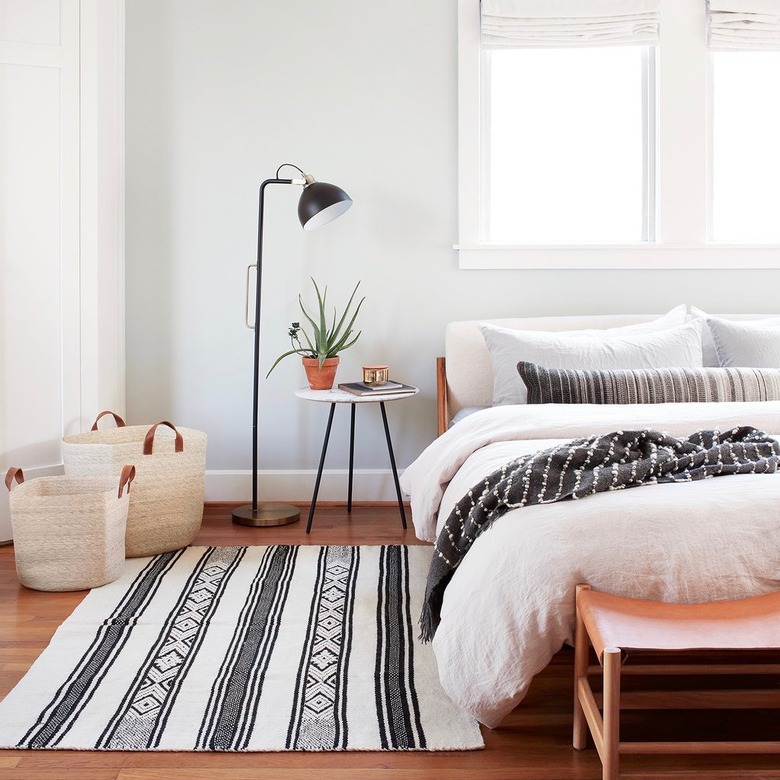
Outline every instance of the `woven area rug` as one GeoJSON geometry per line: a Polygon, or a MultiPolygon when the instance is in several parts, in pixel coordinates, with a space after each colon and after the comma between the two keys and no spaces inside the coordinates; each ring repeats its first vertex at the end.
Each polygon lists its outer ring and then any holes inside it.
{"type": "Polygon", "coordinates": [[[0,746],[6,748],[47,748],[97,750],[250,751],[317,750],[464,750],[484,747],[478,724],[452,704],[440,687],[432,649],[415,638],[432,548],[419,546],[270,546],[266,547],[195,547],[159,556],[128,560],[124,576],[118,581],[90,592],[56,633],[47,649],[0,705],[0,746]]]}

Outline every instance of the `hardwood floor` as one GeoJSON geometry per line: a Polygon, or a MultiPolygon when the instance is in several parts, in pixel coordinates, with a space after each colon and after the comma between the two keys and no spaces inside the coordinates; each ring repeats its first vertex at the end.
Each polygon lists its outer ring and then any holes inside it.
{"type": "MultiPolygon", "coordinates": [[[[602,773],[594,748],[581,752],[571,748],[572,653],[564,648],[536,679],[526,700],[495,731],[483,729],[486,745],[482,751],[442,753],[152,753],[45,751],[0,751],[0,780],[59,780],[67,776],[79,780],[197,780],[208,778],[231,780],[392,780],[402,778],[414,780],[596,780],[602,773]]],[[[418,543],[411,529],[402,532],[397,506],[355,507],[350,518],[343,507],[318,507],[310,537],[305,536],[305,511],[302,522],[276,529],[259,529],[232,525],[229,506],[212,505],[206,508],[203,527],[194,543],[199,545],[322,544],[349,544],[418,543]]],[[[15,578],[12,547],[0,548],[0,698],[15,685],[43,649],[59,625],[82,599],[84,593],[42,593],[24,589],[15,578]]],[[[780,756],[683,757],[633,756],[624,759],[625,777],[658,778],[743,778],[780,780],[780,756]]],[[[659,728],[674,728],[685,734],[704,720],[699,712],[673,720],[667,712],[659,728]]],[[[747,713],[737,712],[736,717],[724,716],[718,724],[753,729],[747,713]]],[[[768,727],[777,739],[780,717],[775,710],[768,727]]],[[[640,716],[633,713],[625,718],[627,731],[640,716]]]]}

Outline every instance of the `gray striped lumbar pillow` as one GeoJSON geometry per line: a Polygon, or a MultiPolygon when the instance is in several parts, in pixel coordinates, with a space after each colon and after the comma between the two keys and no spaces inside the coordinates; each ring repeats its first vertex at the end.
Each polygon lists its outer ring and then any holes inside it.
{"type": "Polygon", "coordinates": [[[528,403],[593,404],[648,404],[672,402],[723,402],[780,400],[780,368],[667,368],[611,370],[580,370],[547,368],[521,360],[516,367],[528,390],[528,403]]]}

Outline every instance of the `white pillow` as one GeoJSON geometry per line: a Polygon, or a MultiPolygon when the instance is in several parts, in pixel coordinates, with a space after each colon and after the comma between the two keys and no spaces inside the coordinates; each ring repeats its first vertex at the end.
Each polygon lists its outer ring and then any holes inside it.
{"type": "Polygon", "coordinates": [[[688,307],[684,304],[680,304],[669,311],[648,321],[629,325],[606,328],[595,328],[566,331],[553,331],[559,335],[582,335],[607,336],[654,332],[667,329],[685,323],[688,319],[688,307]]]}
{"type": "Polygon", "coordinates": [[[702,367],[701,337],[702,321],[694,321],[656,332],[644,333],[635,331],[636,326],[595,331],[565,332],[524,331],[502,328],[484,323],[479,324],[490,353],[493,370],[493,404],[498,405],[527,403],[527,391],[517,372],[517,363],[522,360],[551,368],[582,369],[616,369],[690,367],[702,367]]]}
{"type": "MultiPolygon", "coordinates": [[[[710,328],[703,327],[702,336],[703,365],[707,367],[717,367],[721,365],[710,328]]],[[[780,326],[780,317],[768,317],[764,315],[742,314],[729,315],[724,318],[716,318],[720,321],[725,320],[729,322],[736,321],[744,322],[749,321],[755,324],[780,326]]],[[[714,317],[695,306],[690,306],[690,316],[695,319],[700,319],[704,322],[714,317]]]]}
{"type": "Polygon", "coordinates": [[[714,318],[709,318],[707,322],[713,339],[720,367],[763,367],[780,368],[780,320],[765,320],[746,322],[736,322],[714,318]]]}

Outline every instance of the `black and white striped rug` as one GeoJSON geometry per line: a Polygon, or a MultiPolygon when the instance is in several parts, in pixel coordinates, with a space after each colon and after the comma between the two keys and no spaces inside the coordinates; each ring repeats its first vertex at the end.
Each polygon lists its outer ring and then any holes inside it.
{"type": "Polygon", "coordinates": [[[484,747],[478,724],[453,705],[440,688],[431,649],[417,641],[417,625],[432,548],[416,546],[273,546],[265,547],[196,547],[154,557],[128,560],[125,573],[117,582],[91,592],[62,626],[28,673],[0,704],[0,747],[103,750],[244,751],[319,750],[460,750],[484,747]]]}

